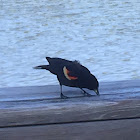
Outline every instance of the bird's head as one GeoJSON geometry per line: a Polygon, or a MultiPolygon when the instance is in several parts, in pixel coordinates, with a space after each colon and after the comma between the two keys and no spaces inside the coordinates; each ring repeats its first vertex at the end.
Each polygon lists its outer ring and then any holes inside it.
{"type": "Polygon", "coordinates": [[[91,75],[88,86],[90,90],[93,90],[97,95],[101,95],[99,93],[98,87],[99,89],[99,83],[95,76],[93,75],[91,75]]]}

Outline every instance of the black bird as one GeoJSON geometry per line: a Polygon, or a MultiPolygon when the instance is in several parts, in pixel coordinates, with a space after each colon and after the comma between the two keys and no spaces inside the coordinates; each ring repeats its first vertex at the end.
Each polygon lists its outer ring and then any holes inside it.
{"type": "Polygon", "coordinates": [[[89,70],[85,67],[81,65],[78,61],[71,61],[59,58],[54,58],[46,57],[46,58],[49,63],[49,65],[42,65],[34,67],[36,69],[43,69],[48,70],[53,74],[57,75],[57,78],[60,84],[61,94],[60,93],[61,98],[67,98],[67,96],[64,96],[62,92],[62,85],[68,86],[71,87],[76,87],[80,88],[83,92],[85,96],[91,96],[90,94],[86,92],[83,88],[88,88],[86,89],[94,90],[94,92],[98,95],[99,95],[99,91],[98,90],[99,84],[95,76],[91,74],[89,70]]]}

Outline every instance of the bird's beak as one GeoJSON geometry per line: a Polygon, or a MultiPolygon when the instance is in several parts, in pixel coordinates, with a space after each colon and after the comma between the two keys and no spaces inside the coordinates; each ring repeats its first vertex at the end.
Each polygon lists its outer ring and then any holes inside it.
{"type": "Polygon", "coordinates": [[[95,89],[94,92],[98,95],[100,95],[98,89],[95,89]]]}

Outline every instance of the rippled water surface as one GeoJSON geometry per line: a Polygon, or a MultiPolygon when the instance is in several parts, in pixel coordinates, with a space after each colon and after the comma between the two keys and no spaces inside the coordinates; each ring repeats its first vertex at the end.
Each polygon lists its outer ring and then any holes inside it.
{"type": "Polygon", "coordinates": [[[46,71],[35,70],[31,67],[42,64],[47,64],[45,58],[46,56],[55,57],[60,57],[72,60],[79,60],[84,65],[89,68],[92,73],[97,77],[99,81],[113,81],[131,79],[140,79],[140,0],[71,0],[25,0],[21,1],[17,0],[0,0],[0,87],[20,86],[57,84],[58,83],[55,76],[46,71]]]}

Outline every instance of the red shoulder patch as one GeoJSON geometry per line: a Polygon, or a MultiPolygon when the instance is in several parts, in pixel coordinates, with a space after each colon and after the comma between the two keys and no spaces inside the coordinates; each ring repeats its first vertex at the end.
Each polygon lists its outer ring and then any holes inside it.
{"type": "Polygon", "coordinates": [[[64,66],[63,70],[65,77],[69,80],[75,80],[79,78],[75,76],[71,76],[69,75],[70,71],[64,66]]]}

